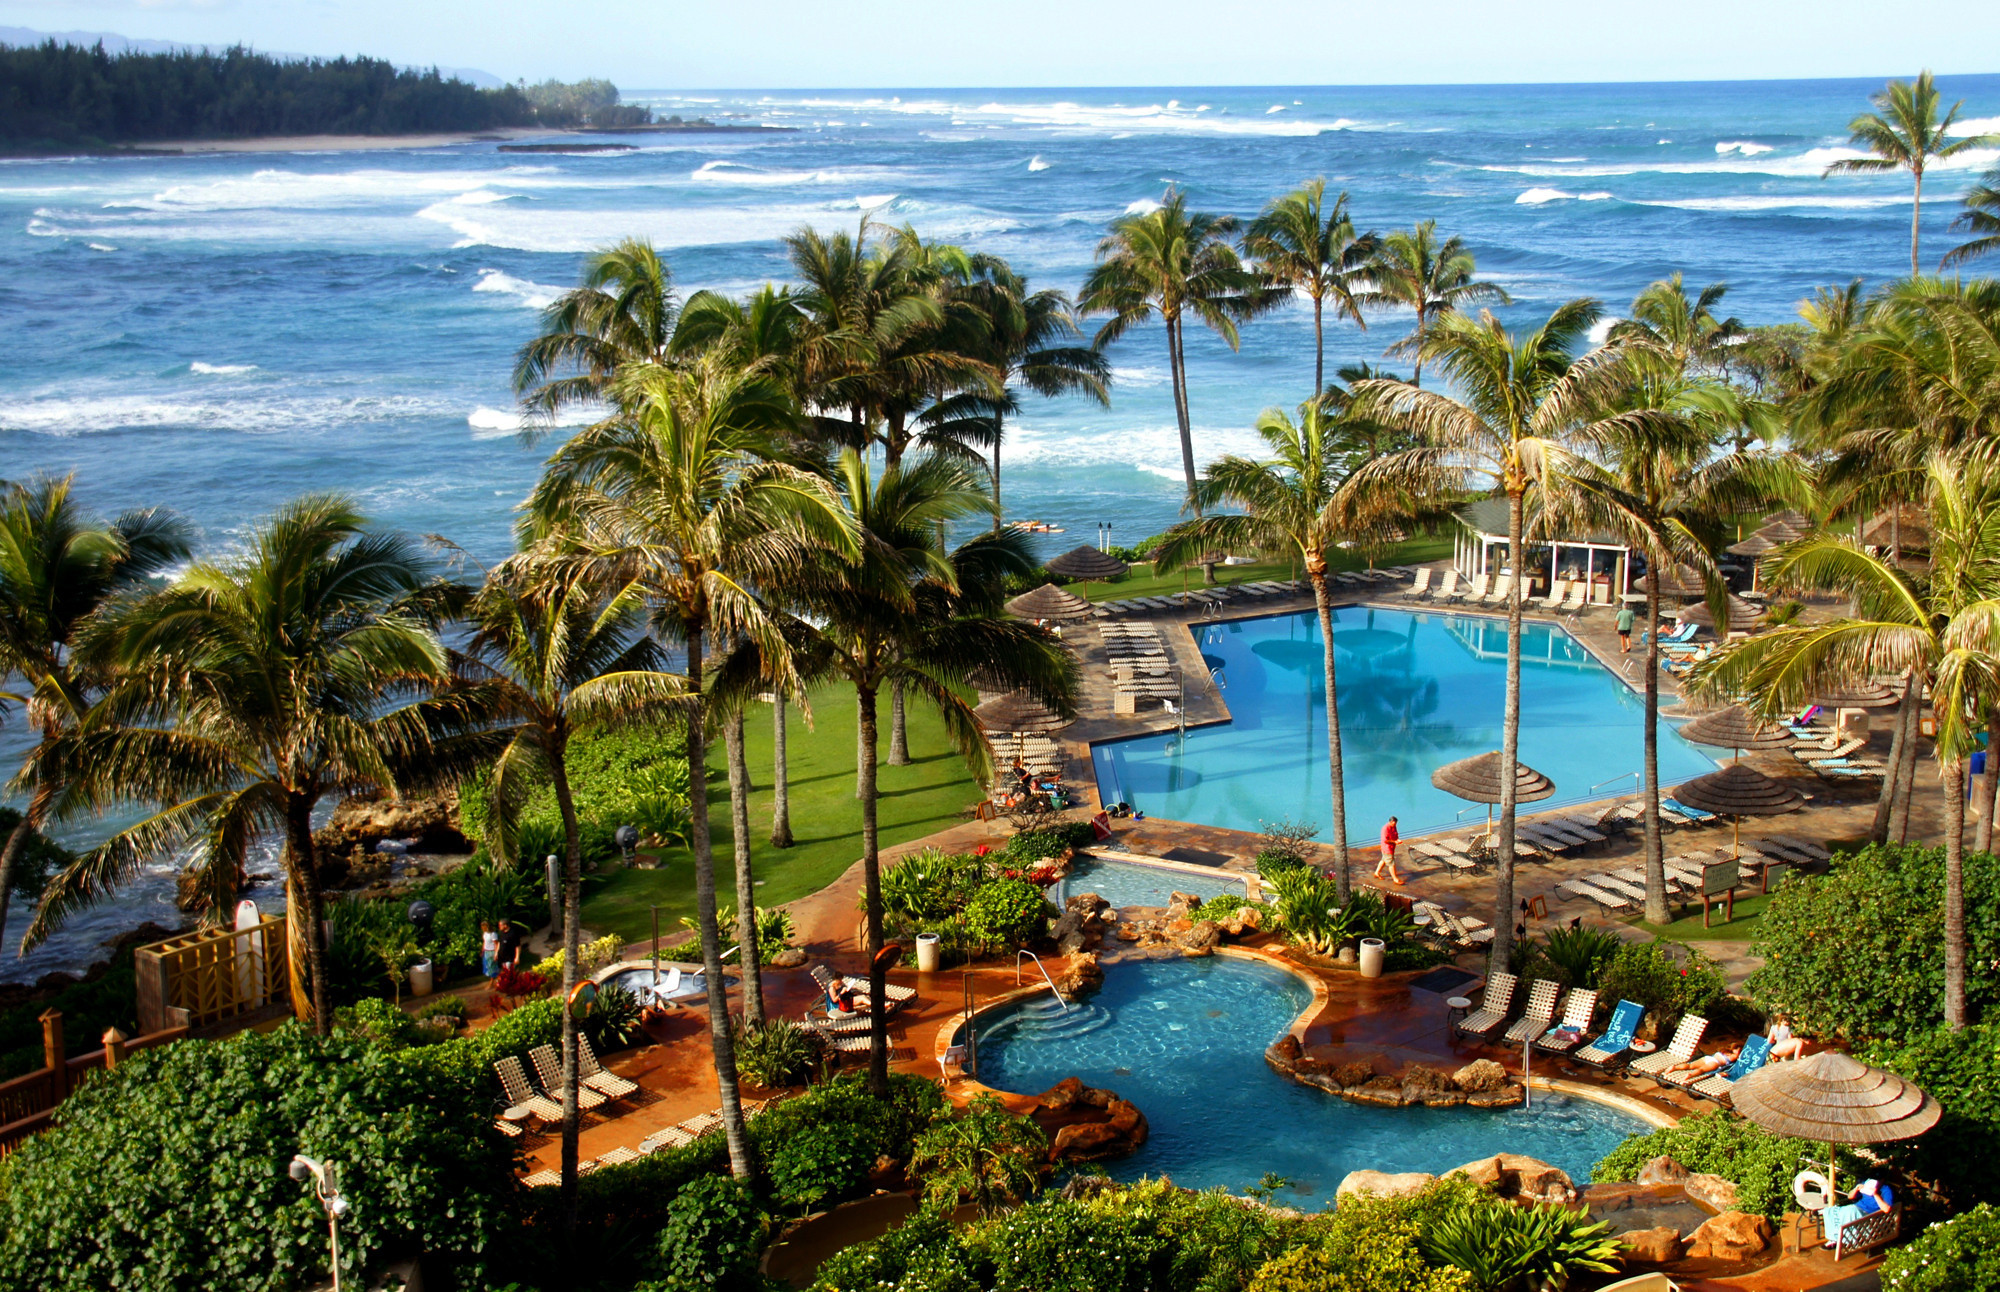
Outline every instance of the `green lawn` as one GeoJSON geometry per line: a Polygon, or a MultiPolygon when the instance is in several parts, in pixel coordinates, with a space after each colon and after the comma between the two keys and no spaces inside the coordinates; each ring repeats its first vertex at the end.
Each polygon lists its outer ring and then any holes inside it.
{"type": "MultiPolygon", "coordinates": [[[[1134,565],[1130,573],[1118,582],[1070,583],[1068,590],[1094,601],[1165,595],[1204,586],[1200,568],[1155,573],[1150,563],[1134,565]]],[[[1303,577],[1303,571],[1295,561],[1277,560],[1244,565],[1216,567],[1217,586],[1274,579],[1283,580],[1303,577]]],[[[1444,558],[1451,554],[1450,540],[1420,537],[1396,546],[1377,561],[1377,566],[1411,564],[1444,558]]],[[[1367,565],[1364,559],[1352,553],[1339,552],[1333,562],[1337,569],[1359,569],[1367,565]]]]}
{"type": "MultiPolygon", "coordinates": [[[[746,750],[753,785],[750,814],[759,906],[774,906],[824,888],[860,857],[860,805],[854,795],[856,760],[856,702],[851,687],[830,687],[813,694],[814,729],[808,730],[796,707],[789,709],[789,781],[794,847],[779,850],[770,845],[773,722],[769,705],[755,705],[747,721],[746,750]]],[[[962,813],[979,798],[979,790],[959,756],[950,749],[935,713],[913,704],[909,710],[910,767],[880,767],[880,843],[886,848],[963,821],[962,813]]],[[[659,869],[622,869],[587,885],[583,910],[584,926],[598,934],[614,932],[634,941],[651,937],[651,905],[659,904],[662,936],[679,936],[680,917],[694,915],[692,853],[678,848],[664,853],[659,869]]],[[[719,735],[711,748],[710,809],[722,902],[733,906],[734,883],[726,765],[719,735]]],[[[885,691],[880,704],[881,746],[886,757],[890,705],[885,691]]]]}
{"type": "Polygon", "coordinates": [[[1711,926],[1704,929],[1699,906],[1694,907],[1689,914],[1663,926],[1635,920],[1636,927],[1660,937],[1678,941],[1747,941],[1758,935],[1762,915],[1770,900],[1769,895],[1757,894],[1746,896],[1739,893],[1734,906],[1735,919],[1724,923],[1724,908],[1718,904],[1711,914],[1711,926]]]}

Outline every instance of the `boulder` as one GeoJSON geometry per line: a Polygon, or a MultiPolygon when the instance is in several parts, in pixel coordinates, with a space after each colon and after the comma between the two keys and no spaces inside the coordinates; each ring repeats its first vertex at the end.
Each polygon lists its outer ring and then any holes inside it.
{"type": "Polygon", "coordinates": [[[430,794],[391,799],[375,793],[352,796],[338,804],[325,826],[314,832],[315,851],[322,856],[350,851],[356,845],[369,852],[383,840],[415,840],[411,851],[427,853],[468,853],[472,848],[459,829],[457,790],[453,788],[430,794]]]}
{"type": "Polygon", "coordinates": [[[1344,1088],[1364,1085],[1374,1078],[1375,1074],[1372,1062],[1365,1060],[1334,1064],[1328,1068],[1328,1075],[1335,1084],[1344,1088]]]}
{"type": "Polygon", "coordinates": [[[1736,1211],[1739,1191],[1736,1183],[1716,1175],[1698,1173],[1689,1175],[1682,1184],[1688,1196],[1709,1209],[1718,1213],[1736,1211]]]}
{"type": "Polygon", "coordinates": [[[1284,1064],[1294,1064],[1300,1059],[1302,1052],[1301,1046],[1296,1036],[1287,1033],[1269,1047],[1267,1054],[1273,1062],[1284,1064]]]}
{"type": "Polygon", "coordinates": [[[1075,956],[1067,969],[1055,981],[1056,988],[1067,1000],[1095,992],[1102,987],[1104,975],[1096,953],[1082,952],[1075,956]]]}
{"type": "Polygon", "coordinates": [[[1118,940],[1126,942],[1138,942],[1141,936],[1141,928],[1137,923],[1129,922],[1118,923],[1115,936],[1118,940]]]}
{"type": "Polygon", "coordinates": [[[1037,1101],[1038,1107],[1053,1111],[1060,1111],[1068,1108],[1075,1104],[1085,1087],[1079,1078],[1073,1076],[1063,1079],[1039,1096],[1037,1101]]]}
{"type": "Polygon", "coordinates": [[[1110,1115],[1109,1126],[1120,1133],[1135,1148],[1145,1142],[1149,1135],[1149,1125],[1142,1112],[1133,1104],[1128,1101],[1114,1099],[1107,1108],[1110,1115]]]}
{"type": "Polygon", "coordinates": [[[1175,891],[1170,893],[1170,900],[1165,912],[1169,920],[1185,919],[1195,909],[1201,905],[1203,900],[1200,896],[1185,892],[1175,891]]]}
{"type": "Polygon", "coordinates": [[[1098,894],[1091,891],[1070,896],[1065,903],[1065,910],[1085,916],[1092,915],[1109,904],[1098,894]]]}
{"type": "Polygon", "coordinates": [[[1107,1123],[1078,1123],[1062,1127],[1057,1131],[1050,1153],[1051,1161],[1065,1161],[1092,1160],[1130,1151],[1130,1146],[1124,1144],[1121,1134],[1107,1123]]]}
{"type": "Polygon", "coordinates": [[[1734,1211],[1728,1211],[1707,1220],[1688,1238],[1687,1255],[1693,1259],[1709,1259],[1728,1262],[1746,1261],[1763,1252],[1774,1236],[1775,1231],[1770,1221],[1763,1216],[1734,1211]]]}
{"type": "Polygon", "coordinates": [[[1352,1195],[1370,1194],[1383,1197],[1402,1197],[1419,1193],[1438,1178],[1434,1175],[1422,1172],[1386,1173],[1370,1170],[1357,1170],[1349,1173],[1343,1178],[1336,1190],[1336,1203],[1352,1195]]]}
{"type": "Polygon", "coordinates": [[[1510,1085],[1497,1090],[1468,1093],[1466,1097],[1466,1105],[1478,1108],[1496,1108],[1517,1106],[1524,1102],[1524,1094],[1521,1087],[1510,1085]]]}
{"type": "Polygon", "coordinates": [[[1577,1195],[1572,1179],[1560,1168],[1524,1155],[1504,1153],[1463,1164],[1452,1173],[1463,1172],[1473,1182],[1503,1198],[1516,1198],[1531,1202],[1570,1205],[1577,1195]]]}
{"type": "Polygon", "coordinates": [[[1459,1088],[1468,1092],[1485,1092],[1500,1089],[1508,1083],[1508,1073],[1499,1063],[1486,1059],[1478,1059],[1462,1067],[1452,1074],[1452,1081],[1459,1088]]]}
{"type": "Polygon", "coordinates": [[[1192,957],[1210,955],[1220,941],[1220,930],[1214,921],[1204,920],[1193,924],[1175,940],[1184,954],[1192,957]]]}
{"type": "Polygon", "coordinates": [[[1680,1260],[1685,1252],[1678,1231],[1671,1227],[1664,1226],[1651,1229],[1628,1231],[1617,1236],[1625,1249],[1624,1256],[1627,1261],[1658,1265],[1664,1265],[1680,1260]]]}
{"type": "Polygon", "coordinates": [[[1059,953],[1065,956],[1074,955],[1081,950],[1086,940],[1083,915],[1072,910],[1062,916],[1050,927],[1049,934],[1059,953]]]}
{"type": "Polygon", "coordinates": [[[1671,1156],[1662,1156],[1649,1160],[1642,1168],[1635,1179],[1639,1185],[1680,1184],[1688,1180],[1690,1174],[1687,1168],[1671,1156]]]}
{"type": "Polygon", "coordinates": [[[801,948],[786,948],[775,955],[770,963],[777,968],[794,968],[804,965],[809,957],[801,948]]]}
{"type": "Polygon", "coordinates": [[[1358,1086],[1346,1089],[1347,1096],[1357,1101],[1382,1106],[1403,1106],[1402,1082],[1395,1077],[1378,1076],[1358,1086]]]}

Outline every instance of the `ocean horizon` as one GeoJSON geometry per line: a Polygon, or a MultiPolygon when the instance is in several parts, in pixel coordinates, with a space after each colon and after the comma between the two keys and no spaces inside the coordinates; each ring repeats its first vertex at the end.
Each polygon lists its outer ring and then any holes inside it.
{"type": "MultiPolygon", "coordinates": [[[[514,353],[592,249],[629,235],[662,248],[685,294],[705,287],[736,294],[789,278],[780,239],[801,226],[854,229],[865,217],[1007,257],[1036,286],[1077,290],[1109,221],[1181,187],[1197,209],[1247,216],[1315,175],[1348,194],[1358,228],[1385,232],[1434,217],[1515,300],[1495,313],[1528,326],[1571,297],[1597,297],[1615,317],[1646,284],[1679,270],[1692,286],[1728,282],[1724,311],[1751,325],[1787,322],[1814,288],[1907,273],[1910,189],[1906,175],[1820,177],[1850,150],[1845,127],[1882,80],[1812,80],[1519,85],[626,91],[625,100],[682,116],[789,128],[769,135],[575,136],[637,146],[617,153],[500,153],[489,140],[425,149],[0,159],[0,289],[8,363],[0,372],[0,479],[75,471],[81,496],[103,511],[162,504],[190,517],[208,554],[226,553],[261,515],[306,490],[347,490],[384,526],[449,536],[483,562],[506,554],[515,510],[555,440],[524,444],[509,382],[514,353]]],[[[1147,327],[1112,346],[1113,406],[1028,399],[1002,451],[1007,516],[1055,524],[1046,555],[1094,538],[1100,523],[1129,545],[1178,518],[1182,476],[1161,331],[1147,327]]],[[[1262,408],[1294,406],[1311,392],[1311,311],[1298,303],[1245,326],[1238,354],[1201,329],[1189,331],[1189,386],[1197,459],[1256,449],[1250,426],[1262,408]]],[[[0,980],[28,979],[100,958],[103,938],[166,910],[158,875],[25,960],[0,955],[0,980]]],[[[1949,248],[1957,197],[2000,158],[2000,148],[1977,148],[1927,175],[1923,223],[1925,268],[1949,248]]],[[[1407,372],[1382,350],[1410,328],[1408,313],[1373,313],[1327,327],[1327,369],[1364,361],[1407,372]]],[[[2000,131],[2000,75],[1939,77],[1946,102],[1963,97],[1966,133],[2000,131]]],[[[0,732],[0,757],[18,761],[19,725],[0,732]]]]}

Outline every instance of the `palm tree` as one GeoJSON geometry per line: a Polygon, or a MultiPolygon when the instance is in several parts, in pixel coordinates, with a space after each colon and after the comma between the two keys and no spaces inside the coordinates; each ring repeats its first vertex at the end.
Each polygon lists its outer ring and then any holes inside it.
{"type": "Polygon", "coordinates": [[[1416,362],[1411,385],[1420,386],[1426,342],[1434,320],[1455,314],[1468,305],[1483,302],[1509,304],[1512,298],[1496,284],[1475,280],[1475,257],[1456,236],[1438,243],[1435,220],[1426,220],[1407,231],[1395,231],[1380,240],[1376,255],[1364,271],[1370,287],[1357,297],[1363,304],[1403,306],[1413,309],[1417,323],[1412,332],[1392,345],[1386,353],[1415,355],[1416,362]]]}
{"type": "Polygon", "coordinates": [[[1824,169],[1823,177],[1841,173],[1869,173],[1907,170],[1913,178],[1913,202],[1910,241],[1910,276],[1920,275],[1919,242],[1922,193],[1925,171],[1932,160],[1945,161],[1975,147],[1989,146],[1994,138],[1980,134],[1951,141],[1952,128],[1963,105],[1962,99],[1939,117],[1940,99],[1929,70],[1921,72],[1914,83],[1891,80],[1885,90],[1870,97],[1878,112],[1858,114],[1849,124],[1852,143],[1875,156],[1839,159],[1824,169]]]}
{"type": "Polygon", "coordinates": [[[1323,326],[1325,309],[1330,299],[1336,316],[1345,315],[1366,331],[1357,289],[1376,253],[1376,236],[1358,235],[1347,210],[1348,194],[1341,191],[1329,211],[1325,204],[1325,179],[1316,178],[1293,192],[1272,200],[1250,225],[1243,239],[1243,249],[1270,283],[1292,291],[1303,291],[1312,301],[1315,343],[1314,394],[1325,390],[1323,326]]]}
{"type": "Polygon", "coordinates": [[[618,403],[617,382],[647,368],[668,365],[675,355],[675,328],[680,311],[671,270],[650,242],[628,238],[585,259],[581,284],[558,297],[542,312],[542,332],[520,349],[512,379],[523,406],[531,415],[550,422],[564,409],[618,403]]]}
{"type": "MultiPolygon", "coordinates": [[[[570,738],[580,724],[639,721],[674,707],[681,693],[681,679],[663,670],[664,654],[646,633],[643,595],[637,584],[601,587],[583,566],[530,555],[518,556],[490,573],[463,615],[473,629],[458,670],[482,702],[481,709],[498,717],[510,739],[493,766],[490,848],[495,858],[510,866],[517,861],[515,829],[520,809],[534,784],[552,785],[564,832],[563,1000],[567,1002],[577,986],[580,951],[581,835],[566,762],[570,738]]],[[[573,1235],[576,1216],[579,1075],[576,1018],[567,1006],[562,1010],[562,1210],[565,1235],[573,1235]]]]}
{"type": "Polygon", "coordinates": [[[116,598],[190,552],[188,527],[170,513],[154,509],[129,512],[108,523],[87,513],[72,497],[73,477],[0,485],[0,677],[18,676],[26,683],[26,692],[3,697],[21,705],[37,738],[14,784],[28,794],[27,806],[0,852],[0,937],[3,941],[14,869],[31,834],[48,818],[59,790],[55,768],[43,765],[40,754],[53,751],[60,735],[77,727],[106,680],[77,657],[75,649],[91,618],[116,598]]]}
{"type": "Polygon", "coordinates": [[[752,590],[810,562],[835,564],[857,552],[853,531],[823,479],[772,458],[774,438],[796,425],[796,408],[770,380],[699,366],[683,371],[655,370],[625,416],[585,429],[552,455],[528,507],[536,535],[589,561],[609,577],[638,582],[651,605],[654,628],[678,639],[685,651],[690,830],[712,1045],[733,1172],[741,1179],[751,1174],[726,1003],[705,769],[708,742],[704,676],[709,645],[742,637],[783,655],[776,626],[752,590]]]}
{"type": "Polygon", "coordinates": [[[1980,182],[1968,191],[1961,200],[1963,209],[1950,227],[1954,230],[1964,230],[1979,235],[1947,253],[1940,261],[1939,272],[2000,251],[2000,165],[1985,172],[1980,182]]]}
{"type": "Polygon", "coordinates": [[[1288,550],[1296,555],[1312,581],[1324,648],[1331,829],[1329,837],[1338,852],[1337,886],[1343,904],[1351,889],[1332,612],[1328,582],[1330,557],[1342,541],[1369,547],[1390,541],[1395,524],[1416,512],[1416,500],[1378,480],[1356,481],[1356,464],[1344,453],[1334,427],[1335,418],[1317,400],[1302,405],[1296,423],[1280,409],[1265,410],[1254,427],[1272,456],[1259,462],[1230,454],[1209,464],[1198,486],[1198,501],[1210,507],[1227,503],[1242,508],[1241,513],[1208,515],[1171,529],[1155,558],[1159,568],[1172,568],[1212,549],[1288,550]]]}
{"type": "Polygon", "coordinates": [[[1165,326],[1173,397],[1189,497],[1198,489],[1188,398],[1184,338],[1189,315],[1215,332],[1235,351],[1240,343],[1237,323],[1268,307],[1276,299],[1243,264],[1228,240],[1238,226],[1233,217],[1188,211],[1185,194],[1170,187],[1158,209],[1119,216],[1097,248],[1097,262],[1080,292],[1079,305],[1085,314],[1108,314],[1093,341],[1101,349],[1157,315],[1165,326]]]}
{"type": "Polygon", "coordinates": [[[1831,688],[1884,672],[1910,672],[1916,686],[1930,687],[1937,722],[1936,753],[1944,781],[1946,878],[1945,906],[1945,1018],[1954,1031],[1966,1025],[1963,868],[1966,779],[1973,723],[2000,699],[2000,547],[2000,476],[1984,455],[1953,456],[1934,451],[1924,465],[1924,498],[1933,533],[1929,568],[1918,576],[1842,537],[1816,532],[1771,554],[1772,574],[1778,580],[1843,592],[1852,598],[1858,613],[1820,625],[1780,628],[1729,646],[1694,672],[1693,682],[1707,694],[1752,694],[1772,714],[1831,688]]]}
{"type": "Polygon", "coordinates": [[[482,744],[439,737],[463,716],[457,700],[410,699],[447,679],[447,656],[435,630],[431,563],[401,535],[371,532],[350,500],[337,495],[309,495],[283,507],[250,538],[247,556],[225,562],[198,562],[164,591],[117,608],[82,652],[120,672],[81,724],[62,760],[74,811],[137,798],[165,806],[86,852],[49,884],[27,938],[30,946],[152,863],[191,856],[214,917],[226,915],[239,890],[245,856],[259,837],[276,837],[286,878],[294,1009],[324,1036],[332,1023],[322,940],[323,904],[312,836],[312,813],[326,795],[370,788],[390,791],[471,771],[482,744]]]}
{"type": "MultiPolygon", "coordinates": [[[[1404,484],[1420,495],[1437,497],[1481,486],[1496,486],[1508,497],[1510,558],[1518,575],[1510,582],[1508,650],[1502,748],[1503,766],[1514,766],[1519,747],[1522,590],[1526,579],[1524,540],[1529,493],[1545,503],[1564,488],[1561,473],[1581,449],[1598,446],[1632,413],[1597,417],[1622,379],[1619,347],[1604,347],[1579,359],[1573,356],[1602,312],[1597,302],[1581,298],[1558,308],[1538,330],[1517,339],[1485,310],[1476,318],[1450,312],[1432,323],[1417,354],[1439,364],[1463,396],[1455,398],[1399,382],[1368,380],[1354,387],[1366,414],[1418,435],[1426,446],[1381,458],[1363,473],[1404,484]]],[[[1503,969],[1508,963],[1514,914],[1513,881],[1516,799],[1515,777],[1502,779],[1493,964],[1503,969]]]]}
{"type": "Polygon", "coordinates": [[[1612,325],[1608,338],[1633,343],[1665,363],[1667,370],[1677,381],[1694,379],[1726,368],[1731,349],[1742,340],[1746,330],[1737,318],[1718,319],[1714,311],[1728,291],[1727,283],[1712,283],[1690,299],[1680,271],[1653,283],[1635,296],[1629,317],[1612,325]]]}
{"type": "MultiPolygon", "coordinates": [[[[862,810],[862,852],[869,948],[884,945],[876,777],[878,696],[884,687],[897,680],[943,718],[945,732],[982,782],[991,774],[992,753],[966,699],[972,673],[982,672],[1009,688],[1025,688],[1059,713],[1074,712],[1075,662],[1047,630],[998,614],[1005,576],[1029,573],[1037,564],[1032,547],[1019,531],[980,534],[947,554],[940,534],[946,526],[989,512],[992,506],[970,464],[950,455],[927,454],[872,474],[864,458],[847,449],[831,468],[850,527],[861,536],[861,560],[844,568],[821,562],[798,587],[799,602],[812,617],[814,642],[801,653],[800,672],[808,677],[843,680],[855,688],[858,713],[857,779],[862,810]]],[[[887,1092],[887,1016],[878,1010],[872,1014],[870,1080],[875,1091],[887,1092]]],[[[878,956],[870,966],[870,998],[883,1000],[887,967],[878,956]]]]}

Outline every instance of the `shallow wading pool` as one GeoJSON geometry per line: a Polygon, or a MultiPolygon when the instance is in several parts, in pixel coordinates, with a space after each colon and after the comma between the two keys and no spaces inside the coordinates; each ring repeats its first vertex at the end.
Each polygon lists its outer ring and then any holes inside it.
{"type": "Polygon", "coordinates": [[[1340,1180],[1352,1169],[1440,1172],[1502,1151],[1539,1157],[1585,1181],[1594,1163],[1630,1133],[1651,1129],[1637,1118],[1601,1104],[1537,1091],[1532,1110],[1381,1108],[1354,1104],[1283,1078],[1264,1063],[1263,1052],[1311,1001],[1311,990],[1291,972],[1255,961],[1220,956],[1195,960],[1119,963],[1108,966],[1103,990],[1063,1010],[1047,995],[1030,998],[979,1017],[979,1079],[996,1088],[1035,1095],[1070,1075],[1134,1101],[1150,1122],[1151,1138],[1133,1157],[1104,1164],[1115,1179],[1168,1176],[1184,1187],[1244,1190],[1272,1172],[1292,1182],[1275,1200],[1311,1210],[1330,1203],[1340,1180]]]}
{"type": "Polygon", "coordinates": [[[1071,896],[1092,891],[1116,908],[1137,906],[1166,907],[1174,891],[1188,892],[1206,899],[1226,895],[1248,897],[1245,879],[1219,870],[1212,875],[1189,872],[1098,855],[1078,857],[1068,874],[1057,885],[1050,897],[1060,906],[1071,896]]]}

